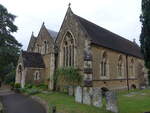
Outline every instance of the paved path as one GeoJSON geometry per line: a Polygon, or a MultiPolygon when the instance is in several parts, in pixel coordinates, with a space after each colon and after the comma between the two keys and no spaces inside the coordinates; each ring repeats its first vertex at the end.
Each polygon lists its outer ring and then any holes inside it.
{"type": "Polygon", "coordinates": [[[9,113],[46,113],[42,105],[41,105],[32,99],[26,96],[20,95],[22,94],[17,94],[7,90],[3,91],[0,91],[0,95],[2,98],[3,103],[6,109],[6,112],[9,113]]]}

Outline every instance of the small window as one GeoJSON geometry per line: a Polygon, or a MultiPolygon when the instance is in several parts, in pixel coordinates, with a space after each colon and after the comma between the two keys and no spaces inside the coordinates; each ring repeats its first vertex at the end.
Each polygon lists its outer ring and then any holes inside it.
{"type": "Polygon", "coordinates": [[[34,74],[34,80],[40,80],[40,75],[39,71],[36,71],[34,74]]]}
{"type": "Polygon", "coordinates": [[[44,52],[46,55],[48,48],[48,43],[46,39],[44,42],[44,52]]]}
{"type": "Polygon", "coordinates": [[[120,54],[118,61],[118,67],[117,65],[118,73],[118,77],[122,77],[123,75],[124,66],[123,65],[123,59],[121,55],[120,54]]]}
{"type": "Polygon", "coordinates": [[[101,76],[107,76],[107,64],[108,66],[107,61],[107,55],[105,51],[102,56],[101,67],[101,76]]]}

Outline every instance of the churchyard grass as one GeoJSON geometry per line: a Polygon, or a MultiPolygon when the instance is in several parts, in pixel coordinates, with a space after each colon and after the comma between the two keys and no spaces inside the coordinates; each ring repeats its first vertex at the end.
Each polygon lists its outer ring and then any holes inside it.
{"type": "Polygon", "coordinates": [[[121,92],[119,93],[118,100],[120,113],[143,113],[147,111],[147,112],[149,111],[150,113],[150,89],[145,89],[147,90],[141,90],[131,91],[130,90],[129,95],[127,91],[121,92]]]}
{"type": "MultiPolygon", "coordinates": [[[[52,106],[56,106],[58,112],[61,113],[111,113],[107,111],[106,112],[104,105],[102,108],[98,108],[91,106],[86,105],[78,103],[77,104],[74,100],[74,97],[70,96],[67,95],[67,94],[55,92],[50,92],[46,94],[40,93],[35,95],[38,96],[42,98],[47,101],[51,109],[52,106]]],[[[148,91],[148,89],[146,90],[138,90],[130,91],[129,93],[126,91],[124,91],[118,92],[118,99],[119,109],[119,113],[143,113],[147,111],[150,111],[150,88],[148,91]]]]}
{"type": "Polygon", "coordinates": [[[69,95],[63,93],[53,92],[54,93],[45,94],[39,93],[41,94],[36,94],[36,96],[38,96],[42,98],[47,101],[48,101],[48,103],[51,109],[52,106],[56,106],[56,108],[58,112],[59,113],[112,113],[107,111],[103,108],[105,107],[101,108],[98,108],[91,106],[78,103],[77,104],[74,100],[74,97],[70,96],[67,96],[69,95]]]}

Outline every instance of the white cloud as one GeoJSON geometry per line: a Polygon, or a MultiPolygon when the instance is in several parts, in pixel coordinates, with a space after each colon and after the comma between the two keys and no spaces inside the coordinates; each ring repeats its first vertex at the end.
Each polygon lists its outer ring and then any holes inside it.
{"type": "Polygon", "coordinates": [[[71,2],[71,7],[74,13],[87,19],[99,25],[128,39],[133,40],[134,37],[138,42],[140,33],[141,27],[141,25],[139,21],[139,17],[141,9],[140,8],[141,4],[141,0],[0,0],[0,3],[4,5],[8,10],[10,12],[16,15],[17,15],[17,17],[15,23],[18,27],[19,28],[18,32],[14,34],[17,40],[23,44],[23,49],[26,49],[31,35],[31,32],[34,31],[36,36],[38,33],[40,28],[43,21],[45,21],[46,26],[50,29],[52,29],[58,31],[61,25],[66,12],[68,3],[71,2]]]}

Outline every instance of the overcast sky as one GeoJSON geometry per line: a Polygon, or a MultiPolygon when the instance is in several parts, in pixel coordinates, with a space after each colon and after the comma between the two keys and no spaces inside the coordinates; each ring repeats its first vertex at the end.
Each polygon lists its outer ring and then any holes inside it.
{"type": "Polygon", "coordinates": [[[139,38],[141,30],[141,23],[139,22],[139,18],[141,11],[141,0],[0,0],[0,4],[4,5],[7,8],[9,12],[16,15],[17,17],[15,21],[15,23],[18,27],[18,29],[17,33],[13,34],[19,42],[21,42],[23,46],[23,49],[26,49],[28,45],[31,36],[32,30],[34,33],[36,37],[38,33],[43,22],[44,21],[47,28],[54,30],[58,32],[62,23],[64,17],[68,7],[68,4],[70,1],[71,5],[72,11],[76,14],[95,23],[96,24],[109,30],[124,37],[125,38],[131,40],[132,42],[134,37],[139,45],[139,38]]]}

